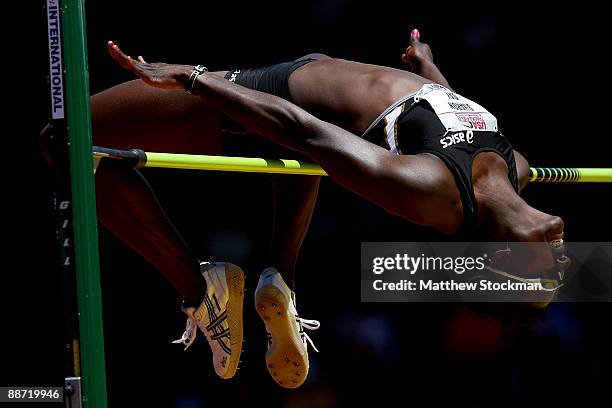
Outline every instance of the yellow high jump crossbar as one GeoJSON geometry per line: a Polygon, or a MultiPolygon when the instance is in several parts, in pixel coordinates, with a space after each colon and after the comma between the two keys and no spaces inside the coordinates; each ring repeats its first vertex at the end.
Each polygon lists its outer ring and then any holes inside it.
{"type": "MultiPolygon", "coordinates": [[[[327,174],[321,167],[313,163],[295,160],[220,156],[199,155],[147,152],[138,149],[124,150],[111,149],[94,146],[94,151],[93,155],[95,159],[109,158],[120,159],[128,162],[135,167],[185,169],[222,171],[305,175],[311,175],[326,176],[327,174]]],[[[529,182],[549,183],[612,183],[612,168],[560,168],[530,167],[529,182]]]]}

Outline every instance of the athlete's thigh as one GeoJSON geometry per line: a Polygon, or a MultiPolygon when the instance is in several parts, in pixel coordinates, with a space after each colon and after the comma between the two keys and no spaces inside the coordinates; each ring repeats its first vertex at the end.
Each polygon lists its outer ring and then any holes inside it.
{"type": "Polygon", "coordinates": [[[204,99],[190,95],[180,90],[162,90],[151,87],[138,80],[121,84],[92,96],[91,101],[93,134],[94,144],[114,148],[140,148],[144,150],[200,154],[218,154],[222,153],[219,128],[219,113],[209,107],[204,99]]]}

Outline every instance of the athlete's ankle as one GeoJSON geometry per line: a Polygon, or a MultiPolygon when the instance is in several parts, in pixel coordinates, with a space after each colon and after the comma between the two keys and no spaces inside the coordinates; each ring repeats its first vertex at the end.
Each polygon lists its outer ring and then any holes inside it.
{"type": "Polygon", "coordinates": [[[284,267],[279,263],[274,262],[271,262],[259,270],[262,272],[269,268],[272,268],[279,272],[280,276],[288,287],[293,291],[294,289],[294,280],[295,272],[294,267],[284,267]]]}
{"type": "Polygon", "coordinates": [[[200,261],[198,259],[194,259],[189,268],[185,273],[192,275],[193,279],[191,277],[188,281],[193,283],[186,283],[181,290],[181,294],[186,304],[196,307],[199,306],[206,293],[206,283],[201,273],[200,261]],[[195,278],[195,284],[192,282],[195,278]]]}

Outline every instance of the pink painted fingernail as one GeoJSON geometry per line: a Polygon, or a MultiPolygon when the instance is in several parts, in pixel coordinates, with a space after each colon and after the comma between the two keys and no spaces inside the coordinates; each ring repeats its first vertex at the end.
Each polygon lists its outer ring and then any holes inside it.
{"type": "Polygon", "coordinates": [[[420,34],[418,29],[413,29],[411,33],[411,37],[417,39],[417,41],[420,37],[420,34]]]}

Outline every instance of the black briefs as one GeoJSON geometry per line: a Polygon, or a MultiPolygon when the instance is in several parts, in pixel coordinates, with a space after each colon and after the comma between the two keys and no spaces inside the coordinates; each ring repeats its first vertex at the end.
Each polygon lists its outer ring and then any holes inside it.
{"type": "Polygon", "coordinates": [[[247,88],[278,96],[289,101],[292,101],[289,91],[288,81],[291,74],[299,68],[315,60],[316,59],[305,56],[294,61],[272,65],[267,67],[244,69],[239,69],[227,72],[225,76],[230,82],[234,82],[247,88]]]}
{"type": "MultiPolygon", "coordinates": [[[[225,79],[245,87],[277,96],[292,102],[289,90],[288,81],[293,71],[317,59],[305,56],[294,61],[276,64],[268,67],[237,69],[226,72],[225,79]]],[[[249,137],[238,140],[234,137],[224,138],[224,147],[229,155],[250,156],[256,154],[303,160],[308,160],[304,156],[260,137],[249,137]]],[[[222,135],[238,136],[247,134],[253,136],[251,132],[230,119],[225,115],[221,115],[221,131],[222,135]]]]}

